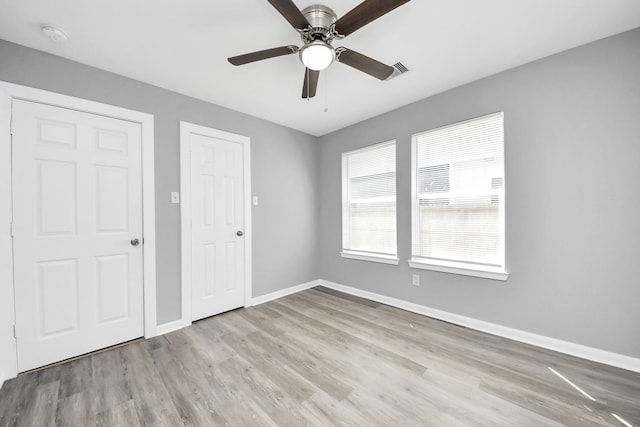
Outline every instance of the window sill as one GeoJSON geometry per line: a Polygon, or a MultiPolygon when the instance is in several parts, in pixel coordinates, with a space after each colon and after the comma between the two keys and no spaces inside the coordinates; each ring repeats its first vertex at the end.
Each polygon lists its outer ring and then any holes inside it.
{"type": "Polygon", "coordinates": [[[395,265],[399,265],[399,260],[397,257],[390,255],[375,254],[359,252],[345,251],[339,252],[343,258],[353,259],[381,263],[395,265]]]}
{"type": "Polygon", "coordinates": [[[510,274],[502,268],[453,262],[442,261],[438,262],[419,259],[411,259],[409,262],[410,267],[413,268],[429,270],[462,275],[491,279],[495,280],[506,281],[510,274]]]}

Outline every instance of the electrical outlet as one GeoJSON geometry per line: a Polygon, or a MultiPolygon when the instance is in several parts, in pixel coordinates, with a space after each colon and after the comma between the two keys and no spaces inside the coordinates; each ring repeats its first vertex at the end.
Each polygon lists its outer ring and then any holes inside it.
{"type": "Polygon", "coordinates": [[[177,204],[180,202],[179,193],[180,192],[171,192],[171,203],[176,204],[177,204]]]}
{"type": "Polygon", "coordinates": [[[420,286],[420,276],[417,274],[413,274],[412,279],[412,285],[415,286],[420,286]]]}

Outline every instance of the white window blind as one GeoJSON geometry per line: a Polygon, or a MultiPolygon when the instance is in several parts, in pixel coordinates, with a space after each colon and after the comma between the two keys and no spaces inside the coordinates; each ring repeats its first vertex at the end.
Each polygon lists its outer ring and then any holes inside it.
{"type": "Polygon", "coordinates": [[[500,112],[414,135],[412,143],[413,204],[412,261],[429,263],[481,270],[495,268],[504,271],[504,172],[503,149],[503,113],[500,112]]]}
{"type": "Polygon", "coordinates": [[[343,252],[362,253],[370,255],[395,256],[397,252],[396,233],[396,153],[395,140],[353,151],[343,153],[342,158],[343,227],[343,252]]]}

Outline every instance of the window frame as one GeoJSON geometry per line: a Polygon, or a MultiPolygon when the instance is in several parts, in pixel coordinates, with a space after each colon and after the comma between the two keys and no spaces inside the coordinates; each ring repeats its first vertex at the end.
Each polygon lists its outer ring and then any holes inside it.
{"type": "MultiPolygon", "coordinates": [[[[509,274],[506,268],[506,229],[505,224],[506,200],[505,196],[506,192],[504,128],[504,112],[500,111],[420,132],[412,135],[411,140],[411,257],[408,262],[411,268],[421,269],[504,281],[508,279],[509,274]],[[420,136],[430,132],[460,125],[500,114],[502,127],[501,142],[502,157],[503,159],[501,168],[502,176],[502,202],[499,206],[498,222],[499,236],[499,265],[495,266],[477,263],[446,260],[422,257],[414,253],[416,245],[419,240],[420,226],[420,195],[418,189],[419,172],[418,141],[420,136]]],[[[451,171],[451,165],[449,161],[449,171],[451,171]]]]}
{"type": "Polygon", "coordinates": [[[341,217],[342,231],[341,235],[342,243],[342,248],[340,252],[341,257],[351,259],[395,265],[399,265],[398,250],[398,234],[397,211],[397,141],[393,139],[386,141],[370,145],[357,149],[346,151],[341,153],[341,188],[342,194],[341,217]],[[380,252],[351,249],[347,247],[350,242],[351,218],[350,212],[351,188],[349,184],[348,167],[347,160],[349,156],[356,154],[386,147],[393,145],[395,153],[394,158],[394,176],[396,195],[393,201],[395,209],[395,254],[382,253],[380,252]]]}

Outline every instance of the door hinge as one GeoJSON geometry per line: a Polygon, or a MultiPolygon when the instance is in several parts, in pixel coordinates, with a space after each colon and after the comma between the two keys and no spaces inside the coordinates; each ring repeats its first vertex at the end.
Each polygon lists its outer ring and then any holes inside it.
{"type": "Polygon", "coordinates": [[[13,326],[13,332],[14,338],[18,339],[17,338],[17,331],[15,323],[13,326]]]}
{"type": "Polygon", "coordinates": [[[10,235],[13,239],[14,235],[14,225],[13,221],[11,222],[10,223],[10,235]]]}

